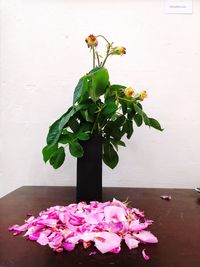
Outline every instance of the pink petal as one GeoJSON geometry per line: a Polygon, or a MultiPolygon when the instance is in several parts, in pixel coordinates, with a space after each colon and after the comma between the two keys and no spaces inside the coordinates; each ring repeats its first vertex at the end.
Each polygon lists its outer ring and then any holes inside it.
{"type": "Polygon", "coordinates": [[[149,257],[145,252],[145,249],[143,249],[142,252],[143,257],[145,260],[149,260],[150,259],[150,255],[149,257]]]}
{"type": "Polygon", "coordinates": [[[49,242],[48,237],[45,235],[47,234],[41,233],[38,239],[37,238],[37,242],[41,245],[47,245],[49,242]]]}
{"type": "Polygon", "coordinates": [[[159,197],[162,199],[167,200],[171,200],[172,198],[172,197],[167,195],[163,195],[159,197]]]}
{"type": "Polygon", "coordinates": [[[126,234],[125,237],[125,242],[128,247],[130,250],[138,247],[138,244],[141,242],[137,240],[136,240],[133,235],[132,237],[130,234],[126,234]]]}
{"type": "Polygon", "coordinates": [[[93,251],[89,253],[89,256],[96,255],[97,252],[95,251],[93,251]]]}
{"type": "Polygon", "coordinates": [[[147,231],[141,231],[141,232],[137,234],[133,234],[136,238],[145,243],[157,243],[158,241],[158,240],[151,232],[147,231]]]}
{"type": "Polygon", "coordinates": [[[142,217],[143,219],[144,215],[144,212],[143,212],[136,208],[134,208],[132,209],[134,213],[140,217],[142,217]]]}
{"type": "Polygon", "coordinates": [[[98,234],[97,232],[95,239],[94,237],[95,245],[100,252],[104,254],[104,253],[111,252],[112,252],[112,250],[118,249],[120,247],[121,239],[118,235],[114,233],[104,232],[99,232],[98,234]]]}
{"type": "Polygon", "coordinates": [[[93,224],[97,224],[102,221],[103,217],[104,217],[103,213],[100,213],[96,214],[87,214],[89,215],[85,216],[85,219],[86,223],[93,224]]]}
{"type": "Polygon", "coordinates": [[[126,221],[126,216],[125,218],[126,213],[123,208],[115,206],[108,206],[104,208],[105,219],[107,222],[112,221],[117,222],[121,222],[126,221]]]}
{"type": "Polygon", "coordinates": [[[133,220],[130,224],[129,228],[132,232],[133,231],[137,232],[142,230],[146,228],[154,222],[151,220],[146,220],[146,221],[142,223],[141,224],[139,220],[133,220]]]}
{"type": "Polygon", "coordinates": [[[62,245],[65,250],[70,251],[74,250],[75,246],[75,244],[68,242],[63,242],[62,245]]]}
{"type": "Polygon", "coordinates": [[[57,220],[55,219],[42,219],[44,220],[39,220],[38,223],[42,225],[44,225],[50,227],[56,227],[57,223],[57,220]]]}

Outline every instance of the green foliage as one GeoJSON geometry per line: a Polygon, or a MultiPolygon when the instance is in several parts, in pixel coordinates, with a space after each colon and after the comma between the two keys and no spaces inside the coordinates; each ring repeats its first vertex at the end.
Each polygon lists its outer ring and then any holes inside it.
{"type": "Polygon", "coordinates": [[[53,167],[55,169],[59,168],[63,163],[65,159],[65,151],[63,147],[59,147],[51,156],[50,159],[50,163],[53,167]]]}
{"type": "Polygon", "coordinates": [[[111,168],[115,168],[119,160],[118,152],[119,146],[126,146],[122,139],[126,136],[129,140],[133,133],[133,121],[135,126],[139,127],[143,124],[161,131],[163,130],[158,121],[153,118],[149,118],[143,110],[139,93],[132,97],[125,95],[125,86],[116,84],[111,85],[109,81],[109,77],[107,69],[103,67],[98,67],[93,69],[81,78],[75,88],[73,100],[73,106],[68,109],[63,115],[50,126],[48,135],[47,136],[47,144],[42,150],[44,162],[49,161],[52,166],[56,169],[62,165],[65,159],[65,150],[68,146],[71,155],[78,158],[83,156],[84,152],[81,142],[84,142],[90,139],[93,134],[101,134],[103,141],[103,152],[102,157],[105,164],[111,168]]]}

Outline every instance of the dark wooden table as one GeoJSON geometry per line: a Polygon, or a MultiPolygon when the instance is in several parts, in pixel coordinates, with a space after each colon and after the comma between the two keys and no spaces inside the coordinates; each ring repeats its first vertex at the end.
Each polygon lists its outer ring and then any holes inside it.
{"type": "Polygon", "coordinates": [[[68,266],[73,267],[77,266],[88,267],[106,266],[131,267],[141,267],[145,266],[152,267],[200,267],[200,195],[193,190],[173,189],[116,188],[104,188],[103,192],[103,201],[110,200],[114,197],[123,201],[128,197],[133,206],[145,211],[146,217],[155,221],[153,225],[149,228],[159,239],[159,243],[142,245],[137,249],[130,251],[123,243],[121,252],[116,255],[111,253],[103,254],[98,253],[92,256],[89,255],[91,248],[84,250],[80,244],[73,252],[54,253],[48,246],[41,246],[35,242],[26,240],[22,235],[14,237],[8,230],[9,226],[15,224],[22,224],[28,212],[30,212],[37,216],[39,211],[55,205],[67,205],[75,201],[75,187],[40,187],[26,186],[20,188],[4,197],[0,201],[0,267],[51,267],[68,266]],[[147,252],[151,257],[150,261],[145,261],[141,255],[141,251],[145,247],[147,252]],[[173,196],[171,201],[160,200],[160,196],[164,194],[173,196]]]}

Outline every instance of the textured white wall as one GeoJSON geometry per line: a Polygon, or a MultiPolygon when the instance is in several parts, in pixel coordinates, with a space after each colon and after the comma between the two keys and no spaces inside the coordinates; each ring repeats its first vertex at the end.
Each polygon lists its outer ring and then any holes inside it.
{"type": "Polygon", "coordinates": [[[186,187],[190,188],[200,185],[200,121],[199,117],[200,111],[199,101],[200,97],[200,36],[199,32],[200,18],[200,1],[194,0],[194,15],[166,15],[163,10],[164,4],[162,0],[106,0],[58,0],[1,0],[1,52],[0,123],[0,170],[1,196],[22,185],[75,185],[76,161],[68,154],[65,164],[56,171],[42,161],[41,150],[45,142],[48,126],[64,112],[72,102],[72,94],[79,77],[91,68],[91,59],[87,48],[84,39],[90,33],[103,34],[120,45],[127,46],[127,56],[112,58],[107,65],[110,72],[111,82],[131,85],[139,90],[146,89],[150,97],[144,102],[144,107],[148,114],[160,120],[165,129],[163,133],[145,127],[136,129],[132,140],[127,142],[127,148],[120,148],[120,163],[113,171],[104,166],[103,175],[104,186],[155,187],[186,187]]]}

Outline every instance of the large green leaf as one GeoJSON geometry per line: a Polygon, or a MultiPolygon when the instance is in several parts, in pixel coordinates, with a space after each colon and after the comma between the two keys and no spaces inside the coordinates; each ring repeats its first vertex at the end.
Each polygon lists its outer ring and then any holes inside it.
{"type": "Polygon", "coordinates": [[[107,69],[103,68],[96,68],[95,70],[90,72],[87,76],[90,81],[89,84],[89,94],[93,101],[97,101],[101,95],[103,95],[105,92],[109,82],[109,77],[107,69]]]}
{"type": "Polygon", "coordinates": [[[134,115],[134,120],[137,126],[140,127],[142,125],[143,121],[143,119],[141,115],[137,114],[134,115]]]}
{"type": "Polygon", "coordinates": [[[42,149],[43,159],[46,163],[47,162],[55,151],[58,149],[58,145],[56,144],[49,146],[48,145],[46,146],[42,149]]]}
{"type": "Polygon", "coordinates": [[[54,168],[56,169],[60,167],[63,163],[65,159],[65,152],[63,147],[59,147],[52,155],[50,159],[50,163],[53,167],[54,168]]]}
{"type": "Polygon", "coordinates": [[[113,102],[111,102],[107,104],[106,105],[103,110],[103,114],[105,114],[106,115],[111,113],[117,110],[118,109],[117,105],[113,102]]]}
{"type": "Polygon", "coordinates": [[[73,104],[74,104],[80,99],[81,101],[85,100],[88,96],[88,85],[87,76],[83,76],[79,81],[75,89],[73,99],[73,104]]]}
{"type": "Polygon", "coordinates": [[[78,139],[83,141],[88,140],[90,139],[90,135],[84,132],[79,132],[81,133],[78,133],[77,137],[78,139]]]}
{"type": "Polygon", "coordinates": [[[124,131],[127,135],[127,138],[130,139],[133,133],[133,124],[131,120],[126,120],[126,121],[123,126],[123,133],[124,131]]]}
{"type": "Polygon", "coordinates": [[[163,129],[162,129],[160,124],[157,120],[153,118],[149,118],[150,124],[150,126],[158,130],[163,131],[163,129]]]}
{"type": "Polygon", "coordinates": [[[47,136],[47,144],[49,145],[53,145],[57,143],[61,133],[64,126],[74,114],[77,111],[73,108],[70,108],[66,113],[61,116],[61,118],[54,122],[50,127],[49,132],[47,136]]]}
{"type": "Polygon", "coordinates": [[[79,104],[79,105],[75,107],[71,107],[66,113],[62,115],[60,119],[59,119],[50,126],[49,132],[47,136],[47,144],[50,145],[56,144],[58,141],[63,129],[69,121],[72,116],[77,112],[83,108],[83,109],[87,107],[87,105],[81,104],[79,104]]]}
{"type": "Polygon", "coordinates": [[[138,106],[139,102],[138,104],[134,104],[134,108],[137,113],[141,116],[143,117],[144,112],[143,111],[141,108],[141,107],[138,106]]]}
{"type": "Polygon", "coordinates": [[[113,149],[113,145],[108,141],[104,143],[103,148],[104,146],[103,159],[104,163],[112,169],[114,169],[118,163],[119,159],[118,155],[114,148],[113,149]]]}
{"type": "Polygon", "coordinates": [[[72,142],[70,142],[69,147],[69,148],[71,155],[78,158],[83,156],[84,153],[83,148],[78,142],[74,141],[72,142]]]}
{"type": "Polygon", "coordinates": [[[126,88],[126,86],[115,84],[113,85],[112,85],[109,87],[111,91],[118,91],[122,90],[126,88]]]}

